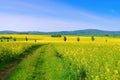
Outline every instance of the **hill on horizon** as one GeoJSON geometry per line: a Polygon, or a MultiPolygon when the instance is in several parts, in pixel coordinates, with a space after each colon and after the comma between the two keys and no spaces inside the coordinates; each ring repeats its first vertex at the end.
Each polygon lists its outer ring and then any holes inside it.
{"type": "Polygon", "coordinates": [[[80,35],[87,36],[91,35],[102,36],[104,35],[109,36],[120,36],[120,31],[109,31],[94,29],[83,29],[85,30],[81,30],[69,31],[65,31],[51,32],[47,32],[33,31],[22,31],[24,32],[20,31],[21,32],[15,31],[11,31],[7,30],[3,31],[0,31],[0,34],[51,34],[49,35],[54,34],[67,35],[80,35]]]}

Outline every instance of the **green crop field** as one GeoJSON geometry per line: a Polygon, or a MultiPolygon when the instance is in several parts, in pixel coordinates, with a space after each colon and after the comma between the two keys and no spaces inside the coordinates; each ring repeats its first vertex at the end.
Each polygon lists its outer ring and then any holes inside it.
{"type": "Polygon", "coordinates": [[[0,80],[120,80],[120,38],[118,37],[94,37],[94,39],[92,42],[91,36],[79,36],[79,42],[78,40],[78,36],[66,36],[66,41],[64,41],[64,37],[52,37],[49,35],[34,35],[14,34],[3,34],[5,35],[0,35],[1,39],[0,40],[0,80]]]}

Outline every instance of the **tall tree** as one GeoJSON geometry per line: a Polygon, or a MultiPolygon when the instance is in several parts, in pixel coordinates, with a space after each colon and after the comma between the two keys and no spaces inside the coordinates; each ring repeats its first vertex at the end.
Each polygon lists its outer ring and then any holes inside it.
{"type": "Polygon", "coordinates": [[[16,41],[16,38],[13,38],[13,41],[16,41]]]}
{"type": "Polygon", "coordinates": [[[78,36],[77,39],[78,43],[80,40],[80,38],[78,36]]]}
{"type": "Polygon", "coordinates": [[[95,40],[94,36],[92,36],[91,39],[93,42],[95,40]]]}
{"type": "Polygon", "coordinates": [[[66,35],[65,37],[64,35],[64,41],[68,40],[67,39],[66,35]]]}
{"type": "Polygon", "coordinates": [[[27,35],[25,38],[26,41],[28,41],[27,35]]]}

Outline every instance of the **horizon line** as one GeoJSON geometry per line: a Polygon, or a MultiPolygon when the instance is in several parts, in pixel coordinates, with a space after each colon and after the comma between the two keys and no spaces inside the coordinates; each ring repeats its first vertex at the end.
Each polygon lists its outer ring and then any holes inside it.
{"type": "Polygon", "coordinates": [[[84,30],[93,30],[106,31],[113,31],[117,32],[120,31],[120,30],[109,30],[97,29],[91,29],[87,28],[89,29],[83,29],[71,30],[66,30],[54,31],[41,31],[37,30],[39,31],[33,30],[34,31],[30,30],[21,31],[15,30],[0,30],[0,32],[3,31],[7,31],[20,32],[62,32],[67,31],[65,32],[69,31],[67,32],[71,31],[75,31],[84,30]]]}

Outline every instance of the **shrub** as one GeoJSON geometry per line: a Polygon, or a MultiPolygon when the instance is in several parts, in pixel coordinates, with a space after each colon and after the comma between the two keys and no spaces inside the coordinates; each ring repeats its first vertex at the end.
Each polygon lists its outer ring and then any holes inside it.
{"type": "Polygon", "coordinates": [[[54,34],[52,35],[50,36],[52,37],[63,37],[59,34],[54,34]]]}

